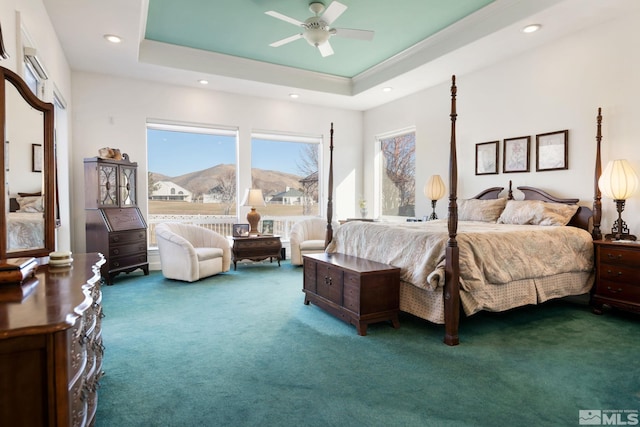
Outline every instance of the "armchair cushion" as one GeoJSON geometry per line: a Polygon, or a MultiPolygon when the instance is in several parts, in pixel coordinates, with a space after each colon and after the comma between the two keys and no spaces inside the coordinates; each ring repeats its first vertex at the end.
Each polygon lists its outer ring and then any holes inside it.
{"type": "Polygon", "coordinates": [[[229,271],[231,259],[231,252],[228,240],[217,232],[193,225],[178,223],[162,223],[156,225],[155,230],[163,275],[167,278],[192,282],[219,273],[229,271]]]}

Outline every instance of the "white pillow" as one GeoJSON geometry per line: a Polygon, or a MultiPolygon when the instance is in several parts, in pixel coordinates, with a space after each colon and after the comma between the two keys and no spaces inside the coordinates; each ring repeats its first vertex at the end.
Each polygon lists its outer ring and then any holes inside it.
{"type": "Polygon", "coordinates": [[[545,202],[538,200],[523,200],[521,201],[509,200],[504,210],[496,222],[500,223],[525,225],[523,224],[554,226],[562,226],[567,225],[578,209],[578,205],[571,205],[559,203],[545,202]]]}
{"type": "Polygon", "coordinates": [[[504,209],[507,202],[507,198],[500,198],[498,199],[463,199],[458,202],[458,220],[463,221],[472,221],[495,222],[497,220],[504,209]]]}
{"type": "Polygon", "coordinates": [[[20,207],[19,212],[43,212],[44,210],[42,196],[34,196],[20,197],[19,195],[16,199],[20,207]]]}

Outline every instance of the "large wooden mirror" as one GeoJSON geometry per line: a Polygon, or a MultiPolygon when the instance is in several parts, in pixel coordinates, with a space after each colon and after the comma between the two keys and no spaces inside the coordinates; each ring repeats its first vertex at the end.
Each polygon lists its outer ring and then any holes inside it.
{"type": "Polygon", "coordinates": [[[55,209],[54,121],[54,104],[42,102],[34,95],[24,81],[12,71],[0,66],[0,126],[3,136],[3,148],[0,152],[0,160],[2,180],[0,182],[0,204],[2,211],[0,218],[0,228],[2,232],[0,240],[0,258],[9,258],[30,256],[37,257],[45,256],[55,249],[55,209]]]}

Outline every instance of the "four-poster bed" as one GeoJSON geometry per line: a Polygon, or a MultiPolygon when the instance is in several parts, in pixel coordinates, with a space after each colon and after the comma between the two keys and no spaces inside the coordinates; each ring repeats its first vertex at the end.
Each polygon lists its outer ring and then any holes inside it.
{"type": "Polygon", "coordinates": [[[560,199],[534,187],[517,187],[524,199],[514,200],[510,182],[507,197],[499,198],[502,187],[489,188],[471,199],[458,201],[457,189],[456,108],[457,87],[453,75],[451,90],[451,126],[448,219],[413,223],[347,222],[334,231],[331,226],[333,181],[333,123],[331,127],[326,241],[328,253],[342,253],[399,267],[401,272],[400,309],[432,322],[445,325],[444,343],[456,346],[459,342],[458,332],[461,306],[467,316],[482,310],[501,311],[529,304],[536,304],[555,298],[589,293],[594,281],[593,254],[593,239],[600,239],[600,196],[597,184],[600,172],[601,113],[598,109],[594,210],[577,205],[579,199],[560,199]],[[594,230],[589,233],[590,221],[594,230]]]}

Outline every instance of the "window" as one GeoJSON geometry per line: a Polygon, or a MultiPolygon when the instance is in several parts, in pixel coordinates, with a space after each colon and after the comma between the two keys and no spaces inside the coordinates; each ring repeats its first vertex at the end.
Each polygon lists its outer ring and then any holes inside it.
{"type": "Polygon", "coordinates": [[[411,129],[378,137],[377,142],[378,157],[377,168],[377,196],[376,205],[380,216],[394,217],[415,217],[415,130],[411,129]]]}
{"type": "MultiPolygon", "coordinates": [[[[148,193],[148,216],[150,229],[154,227],[155,223],[170,220],[202,224],[223,234],[231,235],[230,227],[236,218],[237,182],[236,173],[237,131],[233,130],[157,123],[148,123],[147,127],[148,193]]],[[[144,185],[145,177],[138,176],[138,186],[144,185]]],[[[149,232],[150,238],[155,239],[155,233],[149,232]]],[[[151,246],[155,246],[152,240],[151,246]]]]}
{"type": "Polygon", "coordinates": [[[320,137],[309,137],[258,133],[254,133],[252,137],[251,178],[253,188],[262,189],[267,206],[260,209],[261,217],[319,216],[322,212],[319,187],[320,144],[322,140],[320,137]]]}

